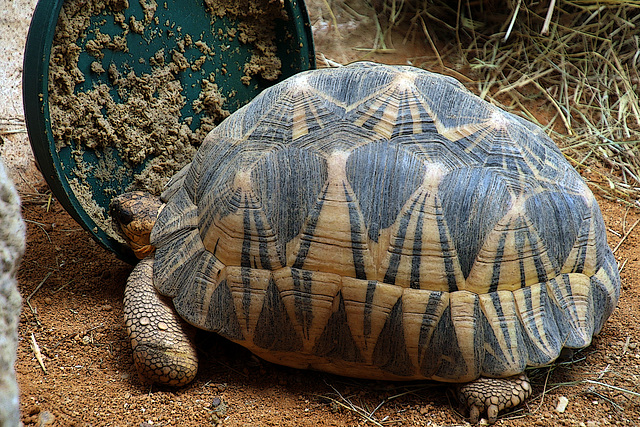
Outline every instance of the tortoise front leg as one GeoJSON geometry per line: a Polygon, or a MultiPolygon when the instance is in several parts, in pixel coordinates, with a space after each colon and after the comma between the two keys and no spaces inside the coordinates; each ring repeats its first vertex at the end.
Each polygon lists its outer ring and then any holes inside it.
{"type": "Polygon", "coordinates": [[[193,340],[196,331],[179,317],[170,301],[157,293],[153,285],[153,256],[149,256],[138,263],[128,278],[124,298],[124,314],[126,330],[132,345],[134,362],[139,375],[143,381],[175,386],[182,386],[192,381],[196,375],[198,363],[196,350],[193,340]]]}
{"type": "Polygon", "coordinates": [[[489,424],[495,424],[499,412],[509,408],[514,407],[521,403],[531,395],[532,389],[527,377],[524,373],[516,376],[505,378],[480,378],[472,382],[459,386],[457,390],[459,400],[463,406],[468,407],[470,415],[470,422],[475,425],[478,422],[480,415],[486,411],[489,424]]]}

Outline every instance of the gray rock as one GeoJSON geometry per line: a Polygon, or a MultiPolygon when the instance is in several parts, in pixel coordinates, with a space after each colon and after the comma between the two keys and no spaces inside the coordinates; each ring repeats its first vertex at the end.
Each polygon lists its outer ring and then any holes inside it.
{"type": "Polygon", "coordinates": [[[21,306],[21,299],[17,288],[16,271],[25,249],[25,225],[21,217],[19,197],[7,175],[4,165],[0,160],[0,427],[14,427],[20,424],[19,398],[14,365],[16,360],[16,354],[18,341],[17,328],[21,306]]]}

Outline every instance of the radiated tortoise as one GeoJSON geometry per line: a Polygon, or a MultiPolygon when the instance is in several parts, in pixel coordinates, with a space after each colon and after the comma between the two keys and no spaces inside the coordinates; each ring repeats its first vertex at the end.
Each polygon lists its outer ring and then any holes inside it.
{"type": "Polygon", "coordinates": [[[125,295],[125,315],[138,371],[151,381],[182,386],[193,379],[198,365],[192,339],[182,321],[226,337],[273,363],[363,378],[398,380],[428,379],[463,384],[458,391],[474,422],[483,411],[493,423],[499,411],[522,402],[531,392],[524,367],[545,365],[557,358],[562,348],[586,347],[615,308],[621,290],[617,264],[607,244],[602,215],[592,193],[551,140],[538,127],[475,97],[454,79],[410,67],[357,63],[346,67],[303,72],[268,89],[209,133],[192,162],[175,176],[159,199],[139,192],[125,194],[112,201],[111,212],[141,260],[131,274],[125,295]]]}

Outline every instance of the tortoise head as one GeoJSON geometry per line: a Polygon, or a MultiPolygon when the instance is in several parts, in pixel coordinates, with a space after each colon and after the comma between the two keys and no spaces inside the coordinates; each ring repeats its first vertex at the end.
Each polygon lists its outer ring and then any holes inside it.
{"type": "Polygon", "coordinates": [[[120,232],[134,252],[137,258],[142,259],[154,251],[155,247],[150,244],[150,235],[153,227],[164,205],[164,203],[157,197],[145,192],[139,191],[135,191],[122,194],[114,198],[111,202],[109,208],[110,217],[117,223],[120,232]]]}

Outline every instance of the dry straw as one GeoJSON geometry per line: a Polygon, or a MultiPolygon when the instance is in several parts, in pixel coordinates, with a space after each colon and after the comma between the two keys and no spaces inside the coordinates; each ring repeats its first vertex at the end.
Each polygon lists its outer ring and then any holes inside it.
{"type": "Polygon", "coordinates": [[[398,29],[403,24],[408,27],[407,37],[423,36],[436,53],[438,65],[452,72],[453,66],[442,61],[454,49],[463,60],[462,72],[465,67],[474,74],[473,80],[479,82],[476,91],[483,97],[512,109],[543,126],[577,168],[589,168],[591,184],[606,197],[640,207],[640,102],[639,98],[640,34],[640,1],[603,0],[599,1],[561,1],[499,0],[456,1],[427,0],[411,1],[385,0],[385,8],[394,11],[392,22],[398,29]],[[398,19],[398,10],[402,11],[402,19],[398,19]]]}

